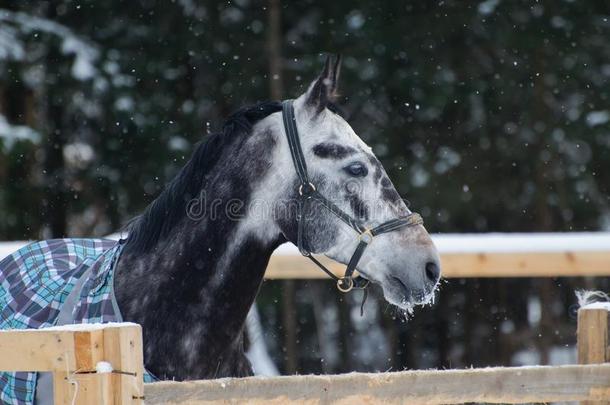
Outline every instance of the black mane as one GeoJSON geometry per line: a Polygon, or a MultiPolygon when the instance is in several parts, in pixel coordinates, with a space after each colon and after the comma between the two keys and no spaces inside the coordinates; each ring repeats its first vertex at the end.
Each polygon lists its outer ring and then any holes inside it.
{"type": "Polygon", "coordinates": [[[127,225],[128,237],[124,248],[133,253],[143,253],[149,251],[160,240],[167,236],[172,228],[185,216],[187,203],[192,199],[198,196],[204,185],[204,179],[217,162],[223,148],[237,136],[242,136],[250,134],[254,124],[275,112],[281,111],[281,102],[268,101],[240,109],[231,115],[224,124],[222,131],[208,136],[198,144],[191,158],[161,193],[145,210],[141,215],[135,218],[127,225]]]}

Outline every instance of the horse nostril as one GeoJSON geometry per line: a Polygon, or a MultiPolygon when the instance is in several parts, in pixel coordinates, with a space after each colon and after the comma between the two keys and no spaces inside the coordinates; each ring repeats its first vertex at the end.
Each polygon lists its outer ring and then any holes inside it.
{"type": "Polygon", "coordinates": [[[435,283],[439,280],[440,276],[440,270],[437,264],[433,262],[427,262],[425,268],[425,272],[428,279],[434,283],[435,283]]]}

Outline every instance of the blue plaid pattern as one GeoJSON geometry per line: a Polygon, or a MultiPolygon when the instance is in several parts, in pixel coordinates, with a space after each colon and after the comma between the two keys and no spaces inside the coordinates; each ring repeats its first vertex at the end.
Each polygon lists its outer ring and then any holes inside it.
{"type": "MultiPolygon", "coordinates": [[[[98,239],[56,239],[29,244],[6,258],[0,262],[0,329],[21,329],[46,327],[55,325],[62,306],[77,282],[86,272],[90,271],[88,278],[84,283],[77,304],[73,311],[75,323],[103,323],[119,321],[121,315],[115,313],[113,302],[113,268],[122,248],[122,244],[112,240],[98,239]]],[[[0,401],[4,404],[16,405],[33,404],[35,395],[37,374],[25,372],[8,373],[3,371],[0,375],[0,401]]]]}

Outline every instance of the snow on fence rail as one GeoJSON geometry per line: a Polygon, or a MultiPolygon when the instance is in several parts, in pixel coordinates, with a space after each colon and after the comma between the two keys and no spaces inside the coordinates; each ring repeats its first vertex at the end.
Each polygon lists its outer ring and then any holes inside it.
{"type": "MultiPolygon", "coordinates": [[[[548,277],[571,276],[610,276],[610,232],[572,232],[570,233],[499,233],[477,234],[443,234],[431,235],[440,252],[444,277],[548,277]]],[[[275,251],[267,268],[266,277],[270,279],[305,279],[326,278],[326,275],[307,259],[302,257],[294,245],[284,244],[275,251]]],[[[0,242],[0,260],[11,253],[28,242],[0,242]]],[[[342,274],[345,266],[322,257],[321,261],[337,274],[342,274]]],[[[118,234],[109,236],[117,240],[118,234]]]]}
{"type": "Polygon", "coordinates": [[[168,381],[143,385],[143,362],[140,326],[133,324],[75,325],[37,330],[18,330],[0,331],[0,371],[53,371],[55,404],[65,405],[130,404],[178,404],[246,403],[251,404],[351,404],[356,403],[379,404],[450,404],[470,402],[511,403],[566,401],[596,401],[600,404],[610,399],[610,360],[608,346],[608,323],[610,305],[593,304],[580,309],[578,319],[578,352],[580,365],[492,368],[439,371],[435,370],[315,376],[256,377],[184,382],[168,381]]]}

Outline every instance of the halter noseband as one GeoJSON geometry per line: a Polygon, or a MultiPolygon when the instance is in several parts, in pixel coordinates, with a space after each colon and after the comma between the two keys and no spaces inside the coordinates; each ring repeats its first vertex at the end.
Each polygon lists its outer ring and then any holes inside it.
{"type": "Polygon", "coordinates": [[[368,228],[346,213],[325,197],[321,195],[309,178],[305,158],[301,146],[294,113],[293,100],[284,100],[282,104],[282,112],[283,122],[292,158],[300,183],[298,190],[298,207],[297,218],[298,228],[297,245],[301,254],[311,260],[326,273],[337,282],[337,288],[342,292],[348,292],[355,288],[364,289],[368,286],[369,281],[359,276],[353,277],[354,272],[366,248],[373,240],[375,236],[400,229],[405,227],[423,224],[420,214],[414,213],[387,221],[373,228],[368,228]],[[318,201],[325,208],[357,232],[359,242],[348,264],[343,277],[338,277],[316,259],[304,245],[304,229],[305,219],[303,215],[303,209],[306,203],[313,200],[318,201]]]}

